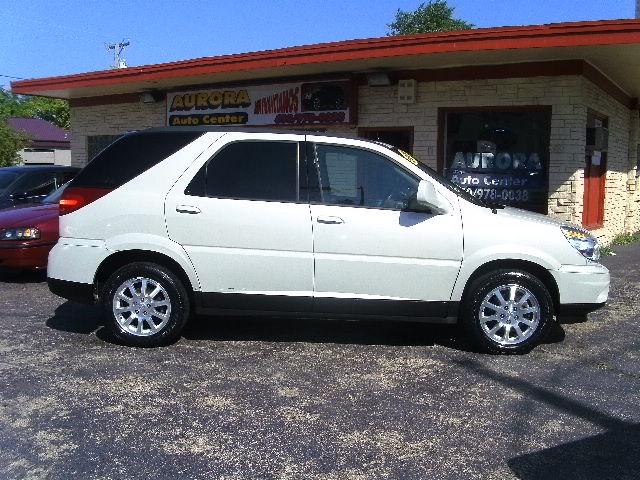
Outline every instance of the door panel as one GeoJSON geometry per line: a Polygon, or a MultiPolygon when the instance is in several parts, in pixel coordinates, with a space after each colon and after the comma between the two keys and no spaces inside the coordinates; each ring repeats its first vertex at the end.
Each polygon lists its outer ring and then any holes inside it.
{"type": "Polygon", "coordinates": [[[195,166],[172,189],[166,199],[166,217],[169,237],[184,247],[192,262],[198,275],[206,306],[253,309],[257,301],[263,309],[268,305],[268,297],[282,296],[293,300],[312,297],[313,278],[312,232],[309,206],[306,198],[300,200],[299,192],[304,191],[306,196],[306,175],[299,175],[298,161],[298,140],[305,138],[297,135],[278,135],[277,139],[290,140],[286,142],[272,142],[273,134],[261,134],[265,141],[237,142],[227,144],[202,166],[195,166]],[[219,294],[243,294],[224,297],[219,294]]]}
{"type": "Polygon", "coordinates": [[[203,292],[242,293],[270,293],[304,291],[311,295],[313,280],[312,244],[309,206],[304,204],[193,197],[178,194],[167,197],[167,222],[171,239],[183,245],[194,265],[200,280],[203,292]],[[177,213],[175,208],[186,203],[201,210],[199,214],[177,213]]]}
{"type": "Polygon", "coordinates": [[[429,301],[448,301],[460,267],[462,252],[462,236],[459,216],[326,205],[312,205],[312,216],[314,220],[314,242],[316,266],[315,292],[318,297],[352,293],[353,297],[376,299],[405,299],[429,301]],[[319,223],[317,218],[337,216],[344,221],[338,224],[319,223]]]}
{"type": "Polygon", "coordinates": [[[425,211],[408,211],[420,180],[391,159],[372,151],[350,147],[317,143],[307,149],[310,193],[314,240],[315,274],[315,293],[317,308],[330,303],[320,298],[351,298],[375,300],[413,300],[433,302],[448,302],[462,261],[462,224],[456,206],[450,214],[440,215],[425,211]]]}
{"type": "Polygon", "coordinates": [[[584,172],[583,214],[583,226],[586,228],[598,228],[602,226],[604,218],[606,167],[607,154],[602,152],[600,161],[598,165],[593,165],[590,156],[586,156],[586,164],[584,172]]]}

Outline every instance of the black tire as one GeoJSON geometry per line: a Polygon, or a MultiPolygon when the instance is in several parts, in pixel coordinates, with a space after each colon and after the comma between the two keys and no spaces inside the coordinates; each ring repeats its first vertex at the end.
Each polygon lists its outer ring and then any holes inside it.
{"type": "MultiPolygon", "coordinates": [[[[528,352],[542,341],[549,332],[554,320],[553,304],[551,296],[545,285],[536,277],[528,272],[510,269],[503,269],[487,273],[475,279],[468,289],[462,302],[461,321],[468,336],[477,347],[483,352],[499,354],[522,354],[528,352]],[[487,307],[482,313],[486,318],[504,316],[507,320],[481,320],[481,306],[488,295],[504,286],[517,285],[516,293],[520,299],[525,299],[524,311],[516,296],[514,304],[504,307],[505,311],[487,307]],[[534,306],[532,297],[525,297],[527,291],[532,295],[539,308],[539,314],[527,312],[534,306]],[[517,341],[518,336],[513,325],[517,324],[523,334],[519,343],[507,344],[511,341],[517,341]],[[536,326],[528,333],[529,325],[524,323],[524,319],[536,326]],[[490,333],[493,328],[498,328],[494,334],[490,333]],[[502,321],[510,323],[500,327],[502,321]],[[502,336],[499,342],[494,336],[502,336]],[[532,321],[537,317],[537,323],[532,321]]],[[[490,304],[502,305],[496,294],[488,300],[490,304]]],[[[500,295],[512,292],[510,288],[505,288],[500,295]]]]}
{"type": "Polygon", "coordinates": [[[101,301],[107,320],[107,326],[116,338],[124,344],[140,347],[155,347],[170,344],[178,338],[189,317],[190,307],[189,298],[184,286],[178,277],[170,270],[157,264],[146,262],[136,262],[120,268],[109,277],[102,291],[101,301]],[[149,301],[144,312],[149,314],[149,318],[145,317],[142,321],[132,312],[128,311],[116,316],[114,300],[123,308],[141,308],[134,312],[142,315],[145,304],[135,307],[127,300],[122,301],[122,297],[115,298],[118,292],[128,280],[134,280],[134,290],[142,292],[142,282],[148,279],[146,293],[151,295],[158,285],[163,289],[154,297],[156,303],[164,303],[168,300],[168,306],[150,307],[152,298],[145,295],[137,297],[129,290],[125,290],[124,296],[130,296],[137,302],[145,301],[145,296],[149,301]],[[139,333],[131,332],[132,328],[137,330],[138,323],[142,325],[139,333]],[[128,327],[120,322],[130,322],[128,327]],[[151,327],[153,321],[153,328],[158,328],[155,333],[151,327]]]}

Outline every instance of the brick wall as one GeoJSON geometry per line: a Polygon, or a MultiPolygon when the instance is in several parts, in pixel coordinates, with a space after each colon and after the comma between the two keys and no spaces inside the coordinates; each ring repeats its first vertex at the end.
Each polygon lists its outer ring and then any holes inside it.
{"type": "MultiPolygon", "coordinates": [[[[419,82],[416,104],[404,105],[398,104],[396,87],[359,87],[358,112],[358,127],[410,126],[414,128],[414,155],[435,169],[437,161],[438,108],[464,107],[545,105],[552,108],[549,177],[549,215],[581,224],[584,181],[585,130],[588,108],[609,116],[609,169],[606,182],[605,227],[595,233],[607,243],[615,234],[640,228],[640,194],[635,175],[635,144],[639,141],[637,112],[632,112],[587,80],[579,76],[556,76],[515,79],[494,79],[440,82],[419,82]]],[[[89,107],[75,107],[71,109],[72,137],[72,161],[74,165],[86,164],[86,135],[119,134],[131,130],[165,125],[165,102],[153,104],[132,103],[89,107]]],[[[357,128],[341,126],[331,129],[331,132],[356,136],[357,128]]]]}
{"type": "Polygon", "coordinates": [[[71,128],[72,138],[71,142],[72,158],[72,166],[84,166],[87,161],[87,136],[94,135],[119,135],[128,131],[154,127],[160,127],[165,125],[165,102],[148,104],[138,102],[86,107],[71,107],[71,128]]]}
{"type": "MultiPolygon", "coordinates": [[[[605,200],[604,227],[593,232],[607,244],[617,234],[626,231],[626,220],[628,204],[628,191],[627,184],[630,168],[629,163],[631,159],[636,157],[634,153],[632,158],[630,154],[631,113],[629,109],[622,105],[588,80],[583,80],[583,95],[585,107],[608,117],[609,125],[609,132],[605,189],[605,200]]],[[[585,183],[582,177],[581,185],[582,189],[585,183]]],[[[582,204],[582,195],[580,195],[580,207],[582,204]]]]}
{"type": "Polygon", "coordinates": [[[606,183],[605,226],[594,233],[607,243],[618,233],[640,229],[640,193],[634,170],[629,169],[631,162],[635,165],[635,144],[638,140],[638,125],[629,119],[637,118],[637,112],[631,111],[586,79],[579,76],[559,76],[516,79],[500,79],[419,83],[417,101],[410,106],[396,103],[396,87],[360,87],[358,124],[362,127],[414,126],[414,155],[435,169],[437,162],[438,125],[438,108],[459,107],[544,105],[552,107],[550,141],[549,190],[548,215],[578,224],[582,223],[587,109],[592,109],[609,117],[609,164],[606,183]]]}

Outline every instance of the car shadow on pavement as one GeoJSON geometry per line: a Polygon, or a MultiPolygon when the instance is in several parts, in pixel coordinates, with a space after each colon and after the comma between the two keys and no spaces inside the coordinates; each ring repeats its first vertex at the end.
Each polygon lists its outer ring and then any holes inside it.
{"type": "Polygon", "coordinates": [[[16,271],[4,270],[0,269],[0,282],[5,283],[39,283],[46,282],[46,270],[32,271],[16,271]]]}
{"type": "MultiPolygon", "coordinates": [[[[239,341],[298,342],[373,345],[421,345],[430,346],[435,344],[452,343],[457,340],[457,327],[453,325],[432,325],[414,322],[405,322],[360,320],[356,321],[325,319],[285,318],[232,316],[226,317],[216,316],[214,317],[196,317],[188,324],[183,333],[183,337],[190,340],[239,341]]],[[[460,343],[459,348],[470,348],[460,343]]]]}
{"type": "Polygon", "coordinates": [[[525,480],[546,480],[552,478],[570,480],[637,479],[640,475],[640,425],[636,424],[613,429],[601,434],[510,459],[507,464],[518,479],[525,480]]]}
{"type": "Polygon", "coordinates": [[[554,389],[539,386],[525,380],[494,369],[472,358],[452,360],[470,372],[488,379],[523,395],[527,402],[544,403],[557,410],[607,431],[594,436],[511,458],[506,463],[518,479],[525,480],[544,480],[552,478],[572,480],[637,479],[640,471],[640,425],[631,423],[616,417],[603,410],[561,393],[554,389]]]}
{"type": "MultiPolygon", "coordinates": [[[[402,322],[390,320],[364,320],[350,321],[346,320],[231,316],[214,316],[210,317],[196,316],[187,324],[182,334],[183,339],[190,340],[288,342],[328,343],[341,344],[405,346],[433,346],[438,345],[460,351],[475,352],[476,350],[466,339],[459,325],[443,325],[414,322],[402,322]]],[[[99,339],[112,344],[122,345],[104,325],[103,315],[99,307],[71,302],[66,302],[55,309],[54,316],[45,321],[48,327],[56,330],[74,333],[89,334],[94,332],[99,339]]],[[[554,343],[562,341],[565,335],[561,325],[556,324],[543,343],[554,343]]]]}
{"type": "Polygon", "coordinates": [[[54,315],[45,322],[48,327],[56,330],[74,333],[89,334],[103,329],[104,322],[99,308],[95,306],[79,304],[67,301],[56,308],[54,315]]]}
{"type": "MultiPolygon", "coordinates": [[[[243,341],[297,342],[405,346],[431,346],[438,345],[457,350],[470,352],[477,351],[468,343],[459,325],[443,325],[414,322],[402,322],[390,320],[359,320],[355,321],[320,319],[285,318],[227,317],[197,317],[188,324],[182,336],[188,340],[243,341]]],[[[558,324],[543,343],[555,343],[564,339],[564,330],[558,324]]]]}

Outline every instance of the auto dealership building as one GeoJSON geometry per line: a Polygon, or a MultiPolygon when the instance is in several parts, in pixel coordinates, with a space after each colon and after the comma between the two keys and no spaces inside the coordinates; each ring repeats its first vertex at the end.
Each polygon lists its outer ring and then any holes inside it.
{"type": "Polygon", "coordinates": [[[201,125],[228,126],[235,125],[304,129],[377,139],[400,147],[479,197],[541,212],[585,226],[607,242],[620,233],[640,230],[640,191],[638,183],[640,68],[640,20],[618,20],[499,28],[347,41],[248,53],[13,82],[12,92],[70,99],[71,108],[72,164],[81,166],[106,145],[125,132],[159,126],[201,125]]]}

